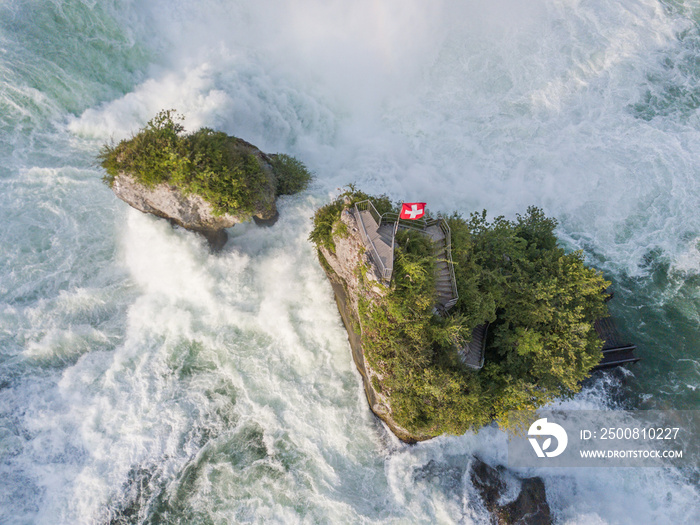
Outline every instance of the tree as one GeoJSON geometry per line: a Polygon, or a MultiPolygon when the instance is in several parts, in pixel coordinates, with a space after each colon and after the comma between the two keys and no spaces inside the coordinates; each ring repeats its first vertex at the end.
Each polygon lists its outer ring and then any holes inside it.
{"type": "Polygon", "coordinates": [[[567,253],[558,246],[554,233],[557,223],[555,219],[547,218],[539,208],[530,207],[525,215],[518,215],[515,222],[499,217],[489,224],[485,212],[472,215],[469,222],[453,217],[451,227],[463,239],[455,251],[457,268],[461,266],[468,268],[466,277],[464,269],[457,270],[460,301],[457,307],[473,316],[477,310],[484,320],[492,321],[486,354],[483,388],[495,399],[494,417],[502,418],[508,410],[536,408],[558,397],[569,397],[579,391],[581,382],[601,359],[602,343],[594,329],[594,321],[607,315],[604,291],[609,285],[598,272],[585,266],[582,252],[567,253]],[[462,295],[463,287],[473,292],[462,295]],[[475,295],[483,297],[471,304],[475,295]]]}

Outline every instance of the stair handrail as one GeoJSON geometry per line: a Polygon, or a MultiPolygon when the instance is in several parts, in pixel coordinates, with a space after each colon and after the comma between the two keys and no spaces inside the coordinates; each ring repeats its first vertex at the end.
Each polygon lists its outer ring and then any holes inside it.
{"type": "MultiPolygon", "coordinates": [[[[389,268],[383,262],[373,241],[370,239],[359,211],[368,211],[379,227],[384,223],[390,223],[395,225],[395,232],[398,228],[411,229],[425,233],[428,227],[436,225],[441,229],[444,235],[445,253],[450,275],[450,285],[453,298],[442,306],[443,310],[447,311],[455,305],[459,298],[454,270],[454,265],[451,253],[451,230],[448,223],[439,215],[436,219],[427,219],[409,220],[401,219],[399,214],[394,212],[388,212],[380,215],[369,199],[354,204],[356,216],[360,225],[360,231],[365,245],[369,247],[372,257],[380,273],[381,278],[387,282],[391,281],[393,267],[389,268]]],[[[393,260],[395,246],[395,235],[392,235],[391,251],[393,260]]]]}
{"type": "Polygon", "coordinates": [[[446,256],[450,273],[450,282],[453,295],[453,299],[444,304],[444,310],[446,311],[452,307],[457,303],[459,297],[457,287],[453,261],[451,253],[451,230],[448,223],[440,216],[438,216],[437,222],[445,236],[446,256]]]}
{"type": "Polygon", "coordinates": [[[429,226],[428,221],[423,219],[409,220],[405,219],[401,219],[399,214],[394,212],[387,212],[382,215],[382,222],[387,223],[391,223],[397,225],[402,228],[415,230],[420,231],[424,231],[429,226]]]}
{"type": "MultiPolygon", "coordinates": [[[[381,224],[381,218],[371,201],[365,200],[354,204],[357,221],[360,225],[360,232],[364,242],[370,249],[372,259],[380,272],[380,277],[387,282],[390,282],[393,270],[393,268],[388,268],[383,262],[373,241],[369,238],[360,211],[368,211],[377,222],[379,227],[381,224]]],[[[393,244],[394,242],[392,237],[392,260],[393,258],[393,244]]]]}

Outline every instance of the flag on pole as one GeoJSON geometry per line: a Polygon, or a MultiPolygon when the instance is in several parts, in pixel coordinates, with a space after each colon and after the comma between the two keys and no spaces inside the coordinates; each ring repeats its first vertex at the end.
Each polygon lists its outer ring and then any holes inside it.
{"type": "Polygon", "coordinates": [[[426,203],[402,203],[402,209],[400,214],[400,218],[403,219],[415,220],[423,217],[425,213],[425,209],[426,203]]]}

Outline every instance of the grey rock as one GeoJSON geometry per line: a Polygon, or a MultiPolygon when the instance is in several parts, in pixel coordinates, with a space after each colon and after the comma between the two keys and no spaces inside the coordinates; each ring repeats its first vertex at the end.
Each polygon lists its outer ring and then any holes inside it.
{"type": "Polygon", "coordinates": [[[517,477],[502,466],[495,468],[475,457],[471,469],[470,477],[486,508],[492,515],[495,523],[499,525],[551,525],[552,521],[550,510],[546,497],[544,482],[539,477],[519,478],[521,485],[520,491],[516,499],[503,505],[500,501],[506,489],[505,477],[517,477]]]}
{"type": "Polygon", "coordinates": [[[358,268],[364,266],[370,268],[366,275],[379,272],[365,249],[356,220],[351,212],[344,209],[340,219],[347,228],[348,235],[334,235],[335,253],[322,246],[319,250],[323,267],[333,287],[338,308],[346,328],[356,366],[362,377],[364,389],[370,408],[375,415],[384,422],[397,437],[407,443],[414,443],[432,438],[433,436],[413,433],[399,425],[392,415],[391,407],[386,396],[374,388],[372,381],[373,376],[379,376],[379,372],[371,368],[365,357],[361,342],[361,324],[359,320],[359,308],[358,303],[361,296],[371,303],[388,293],[378,284],[367,291],[361,286],[358,268]]]}

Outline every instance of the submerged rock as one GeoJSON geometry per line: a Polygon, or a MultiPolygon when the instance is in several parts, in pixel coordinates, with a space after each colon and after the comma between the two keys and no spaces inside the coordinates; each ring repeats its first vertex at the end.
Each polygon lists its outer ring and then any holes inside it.
{"type": "Polygon", "coordinates": [[[544,482],[539,477],[519,478],[501,466],[495,468],[475,457],[471,469],[470,477],[486,508],[499,525],[550,525],[552,521],[550,510],[546,497],[544,482]],[[520,481],[521,485],[520,491],[516,499],[507,503],[502,503],[501,500],[506,490],[506,475],[513,477],[520,481]]]}

